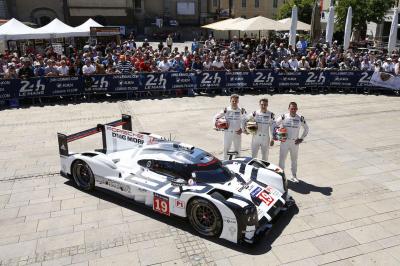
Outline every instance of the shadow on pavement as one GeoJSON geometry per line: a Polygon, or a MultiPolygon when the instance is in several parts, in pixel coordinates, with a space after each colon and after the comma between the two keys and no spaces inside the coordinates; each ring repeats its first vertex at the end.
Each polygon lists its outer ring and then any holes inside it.
{"type": "Polygon", "coordinates": [[[330,196],[332,194],[333,190],[331,187],[321,187],[310,184],[302,180],[298,181],[300,182],[298,183],[291,182],[289,179],[289,183],[288,185],[289,189],[298,193],[303,194],[310,194],[310,192],[318,192],[326,196],[330,196]]]}
{"type": "MultiPolygon", "coordinates": [[[[243,243],[241,244],[236,244],[223,239],[215,238],[208,238],[198,234],[191,226],[189,222],[184,218],[173,216],[170,217],[156,213],[150,208],[142,204],[114,192],[101,188],[97,188],[92,192],[83,192],[103,200],[133,211],[166,224],[217,244],[230,249],[247,254],[256,255],[261,255],[271,250],[271,245],[282,233],[285,227],[290,223],[291,219],[300,211],[296,205],[291,206],[288,210],[279,214],[272,228],[259,237],[258,241],[254,244],[243,243]]],[[[64,183],[77,189],[73,181],[69,180],[64,183]]]]}

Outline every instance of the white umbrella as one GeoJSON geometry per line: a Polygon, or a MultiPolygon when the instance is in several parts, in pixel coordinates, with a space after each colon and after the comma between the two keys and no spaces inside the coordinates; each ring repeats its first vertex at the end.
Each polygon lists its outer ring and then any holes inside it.
{"type": "Polygon", "coordinates": [[[245,21],[246,19],[240,17],[238,18],[231,18],[224,20],[216,22],[202,26],[202,28],[206,28],[216,30],[230,30],[226,28],[229,27],[238,22],[245,21]]]}
{"type": "Polygon", "coordinates": [[[329,9],[329,14],[327,23],[326,28],[326,41],[330,46],[332,43],[333,34],[334,28],[334,8],[332,5],[329,9]]]}
{"type": "Polygon", "coordinates": [[[397,7],[394,11],[393,19],[392,21],[390,33],[389,37],[388,48],[388,53],[391,54],[391,52],[395,49],[397,40],[398,16],[398,11],[397,7]]]}
{"type": "Polygon", "coordinates": [[[298,17],[297,6],[294,5],[292,9],[292,14],[291,19],[292,17],[291,25],[289,33],[289,45],[293,47],[295,47],[296,43],[296,37],[297,23],[298,17]]]}
{"type": "Polygon", "coordinates": [[[277,21],[261,16],[257,16],[247,20],[238,22],[233,24],[226,28],[228,30],[252,31],[270,30],[279,31],[284,31],[286,27],[285,25],[277,21]]]}
{"type": "MultiPolygon", "coordinates": [[[[311,25],[298,20],[297,21],[297,30],[304,31],[310,31],[311,25]]],[[[284,19],[278,20],[278,21],[286,26],[286,30],[290,30],[290,29],[292,22],[292,18],[286,18],[284,19]]]]}
{"type": "Polygon", "coordinates": [[[352,8],[353,7],[349,6],[347,14],[346,22],[345,26],[344,39],[344,50],[346,50],[349,48],[351,35],[352,31],[352,8]]]}

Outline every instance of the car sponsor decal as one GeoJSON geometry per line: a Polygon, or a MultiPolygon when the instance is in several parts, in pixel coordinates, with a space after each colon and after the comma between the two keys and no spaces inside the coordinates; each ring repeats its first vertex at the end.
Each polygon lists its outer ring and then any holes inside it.
{"type": "Polygon", "coordinates": [[[250,194],[252,198],[256,198],[258,195],[262,190],[258,185],[255,189],[250,192],[250,194]]]}
{"type": "Polygon", "coordinates": [[[155,193],[154,192],[153,203],[153,210],[162,214],[164,214],[168,216],[170,216],[169,198],[159,194],[155,193]]]}
{"type": "Polygon", "coordinates": [[[175,207],[177,208],[184,209],[185,207],[185,202],[181,200],[175,199],[175,207]]]}

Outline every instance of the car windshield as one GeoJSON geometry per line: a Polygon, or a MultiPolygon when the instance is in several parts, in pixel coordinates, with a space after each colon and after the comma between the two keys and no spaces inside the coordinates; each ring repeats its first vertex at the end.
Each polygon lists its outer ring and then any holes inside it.
{"type": "Polygon", "coordinates": [[[233,175],[230,170],[223,166],[222,166],[215,169],[206,170],[202,171],[193,171],[196,177],[196,181],[200,183],[224,183],[229,181],[233,179],[233,175]]]}

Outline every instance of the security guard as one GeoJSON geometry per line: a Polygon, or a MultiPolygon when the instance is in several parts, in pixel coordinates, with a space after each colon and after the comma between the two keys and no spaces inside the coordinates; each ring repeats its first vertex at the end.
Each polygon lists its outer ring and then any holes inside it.
{"type": "MultiPolygon", "coordinates": [[[[267,110],[268,104],[268,98],[263,98],[259,100],[260,110],[255,111],[246,118],[247,126],[249,123],[249,121],[254,121],[257,125],[255,129],[249,133],[253,133],[251,147],[252,153],[252,157],[255,159],[261,146],[261,150],[262,160],[267,161],[269,153],[269,145],[273,146],[275,140],[270,140],[270,131],[272,136],[275,125],[275,118],[274,113],[267,110]]],[[[248,135],[249,127],[245,127],[246,132],[248,135]]]]}
{"type": "Polygon", "coordinates": [[[288,152],[290,152],[291,161],[292,181],[295,182],[300,182],[297,178],[297,165],[299,144],[303,142],[304,138],[308,135],[309,129],[304,117],[297,114],[298,107],[296,102],[290,102],[288,110],[290,112],[277,118],[276,123],[277,127],[281,126],[287,129],[287,138],[285,142],[281,142],[280,151],[279,165],[283,170],[285,167],[285,163],[287,156],[288,152]],[[301,136],[299,139],[300,128],[303,127],[303,131],[301,136]]]}
{"type": "Polygon", "coordinates": [[[228,151],[231,147],[233,141],[234,151],[240,155],[241,145],[241,136],[243,123],[245,118],[246,112],[244,108],[239,108],[238,104],[239,102],[239,95],[233,93],[230,97],[230,106],[225,108],[219,113],[214,116],[213,121],[215,124],[219,118],[225,118],[228,123],[228,128],[224,132],[224,158],[225,160],[229,159],[228,151]]]}

